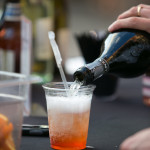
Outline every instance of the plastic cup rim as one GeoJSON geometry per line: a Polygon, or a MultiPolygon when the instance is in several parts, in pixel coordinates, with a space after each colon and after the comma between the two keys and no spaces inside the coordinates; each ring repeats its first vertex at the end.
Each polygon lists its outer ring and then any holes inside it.
{"type": "MultiPolygon", "coordinates": [[[[43,84],[42,87],[47,90],[56,91],[63,91],[61,92],[65,91],[63,92],[68,91],[71,89],[64,89],[66,88],[61,89],[63,88],[58,88],[50,87],[50,85],[58,85],[56,84],[61,85],[63,85],[63,82],[50,82],[43,84]]],[[[95,91],[93,90],[97,87],[95,85],[91,84],[90,84],[86,86],[81,86],[81,89],[80,87],[79,92],[86,91],[95,91]]],[[[70,85],[74,82],[66,82],[70,85]]]]}

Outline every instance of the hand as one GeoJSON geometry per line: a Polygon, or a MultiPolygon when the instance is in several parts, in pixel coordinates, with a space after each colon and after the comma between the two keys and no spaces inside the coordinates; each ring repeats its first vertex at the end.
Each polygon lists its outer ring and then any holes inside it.
{"type": "Polygon", "coordinates": [[[150,150],[150,128],[149,128],[142,130],[133,135],[129,137],[124,141],[123,142],[120,146],[120,150],[150,150]]]}
{"type": "Polygon", "coordinates": [[[133,7],[126,11],[120,15],[118,17],[116,21],[109,26],[108,31],[112,32],[121,28],[130,28],[142,30],[146,31],[150,33],[150,5],[140,4],[141,8],[139,13],[140,13],[138,17],[138,6],[133,7]]]}

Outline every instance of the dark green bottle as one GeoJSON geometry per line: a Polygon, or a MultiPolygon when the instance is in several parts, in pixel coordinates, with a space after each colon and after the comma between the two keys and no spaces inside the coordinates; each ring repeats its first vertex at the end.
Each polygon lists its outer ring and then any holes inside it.
{"type": "Polygon", "coordinates": [[[115,74],[119,76],[120,77],[127,78],[136,77],[141,75],[145,73],[146,71],[150,66],[150,34],[144,31],[131,29],[122,29],[115,32],[111,33],[110,32],[104,41],[102,46],[101,49],[102,54],[100,54],[100,57],[95,60],[95,61],[84,66],[75,71],[74,75],[74,80],[81,82],[84,86],[85,85],[89,84],[106,73],[106,72],[115,74]]]}

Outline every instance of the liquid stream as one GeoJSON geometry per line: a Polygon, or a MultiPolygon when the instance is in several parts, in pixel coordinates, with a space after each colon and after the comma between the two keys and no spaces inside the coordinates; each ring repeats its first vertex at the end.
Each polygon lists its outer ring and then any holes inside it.
{"type": "Polygon", "coordinates": [[[70,88],[70,92],[71,96],[73,96],[77,94],[79,89],[80,89],[80,88],[82,84],[82,83],[77,81],[76,79],[71,85],[70,88]]]}

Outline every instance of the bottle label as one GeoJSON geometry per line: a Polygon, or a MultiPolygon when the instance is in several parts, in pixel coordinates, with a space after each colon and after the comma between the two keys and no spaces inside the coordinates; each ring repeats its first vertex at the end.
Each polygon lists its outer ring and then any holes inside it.
{"type": "Polygon", "coordinates": [[[6,21],[16,21],[20,20],[21,12],[21,5],[18,3],[8,3],[6,7],[5,18],[6,21]]]}
{"type": "Polygon", "coordinates": [[[108,72],[109,70],[109,66],[106,60],[104,59],[100,59],[102,58],[98,59],[98,61],[102,63],[104,67],[105,72],[108,72]]]}

